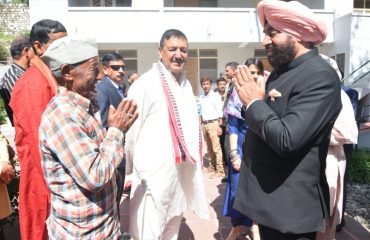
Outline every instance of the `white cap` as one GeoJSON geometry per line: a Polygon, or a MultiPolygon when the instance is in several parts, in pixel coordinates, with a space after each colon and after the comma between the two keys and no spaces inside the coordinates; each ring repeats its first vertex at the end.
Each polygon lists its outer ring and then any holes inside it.
{"type": "Polygon", "coordinates": [[[44,54],[41,58],[44,63],[52,70],[56,70],[60,68],[64,64],[75,64],[90,59],[90,58],[98,56],[98,52],[97,45],[94,39],[73,39],[67,36],[56,40],[50,44],[50,45],[47,49],[44,54]]]}

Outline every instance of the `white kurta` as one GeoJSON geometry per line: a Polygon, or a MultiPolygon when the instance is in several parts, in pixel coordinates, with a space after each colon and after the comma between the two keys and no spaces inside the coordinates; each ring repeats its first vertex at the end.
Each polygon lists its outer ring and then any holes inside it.
{"type": "Polygon", "coordinates": [[[330,142],[326,162],[326,176],[329,187],[330,195],[330,220],[328,228],[326,229],[324,233],[319,233],[316,240],[327,240],[334,239],[335,233],[336,225],[340,223],[342,217],[343,201],[343,192],[344,176],[346,165],[346,159],[343,147],[344,144],[357,144],[358,130],[353,111],[352,105],[349,98],[345,92],[341,90],[342,109],[334,124],[331,134],[330,142]]]}
{"type": "Polygon", "coordinates": [[[349,98],[345,92],[341,90],[342,109],[339,115],[334,124],[331,135],[327,159],[326,174],[330,190],[330,215],[334,214],[333,213],[333,208],[335,203],[338,202],[339,219],[341,216],[343,201],[343,187],[344,175],[346,164],[346,160],[343,147],[344,144],[356,144],[358,136],[358,130],[353,111],[352,105],[349,98]],[[337,181],[339,177],[341,191],[337,191],[338,185],[337,181]]]}
{"type": "Polygon", "coordinates": [[[167,70],[166,75],[171,78],[170,86],[178,105],[186,144],[190,153],[197,161],[194,166],[188,158],[184,163],[176,164],[174,151],[170,129],[168,108],[158,71],[154,63],[153,68],[139,78],[130,88],[128,94],[128,99],[134,99],[138,106],[139,117],[126,135],[126,174],[132,174],[132,185],[129,208],[130,233],[133,237],[141,239],[160,239],[166,225],[172,217],[181,215],[186,209],[193,209],[201,218],[209,218],[208,202],[205,195],[199,151],[199,122],[196,102],[189,82],[183,75],[179,84],[167,70]],[[159,229],[152,231],[148,232],[148,229],[159,229]]]}

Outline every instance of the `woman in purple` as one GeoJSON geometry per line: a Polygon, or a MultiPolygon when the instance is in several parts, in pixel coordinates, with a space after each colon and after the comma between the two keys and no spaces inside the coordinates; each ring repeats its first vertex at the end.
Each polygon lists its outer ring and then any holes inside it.
{"type": "MultiPolygon", "coordinates": [[[[228,177],[224,203],[222,212],[223,216],[228,216],[231,218],[232,228],[227,240],[235,240],[240,234],[247,234],[253,237],[251,232],[252,220],[242,214],[232,207],[233,206],[238,184],[241,159],[243,155],[242,151],[242,147],[248,127],[245,121],[241,115],[242,104],[234,88],[226,106],[224,113],[227,117],[227,127],[230,140],[230,162],[228,165],[228,177]]],[[[248,67],[256,82],[263,86],[266,78],[264,75],[264,67],[261,61],[256,58],[248,58],[244,64],[248,67]]]]}

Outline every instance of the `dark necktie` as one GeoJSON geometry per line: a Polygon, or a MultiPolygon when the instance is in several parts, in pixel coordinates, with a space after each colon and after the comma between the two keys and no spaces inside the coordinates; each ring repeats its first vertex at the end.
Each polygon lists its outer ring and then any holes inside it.
{"type": "Polygon", "coordinates": [[[120,85],[118,88],[118,92],[121,97],[124,98],[124,91],[122,87],[120,85]]]}

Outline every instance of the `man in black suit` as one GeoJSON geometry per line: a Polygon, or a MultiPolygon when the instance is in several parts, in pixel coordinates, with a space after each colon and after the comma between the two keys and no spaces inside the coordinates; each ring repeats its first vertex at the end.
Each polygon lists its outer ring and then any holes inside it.
{"type": "Polygon", "coordinates": [[[250,128],[245,141],[243,153],[245,153],[240,173],[239,185],[234,207],[242,213],[258,223],[262,240],[315,239],[316,232],[324,229],[325,222],[328,218],[329,193],[325,175],[325,165],[331,129],[341,107],[339,79],[334,69],[327,64],[318,54],[318,50],[314,46],[321,43],[326,37],[326,27],[310,10],[300,3],[269,0],[260,2],[256,8],[265,33],[263,44],[267,52],[269,62],[274,68],[266,84],[266,89],[260,89],[245,66],[239,66],[234,84],[237,92],[244,106],[242,114],[250,128]]]}
{"type": "Polygon", "coordinates": [[[123,57],[120,54],[112,52],[107,54],[103,56],[102,62],[104,75],[105,75],[103,79],[98,83],[96,88],[97,92],[97,99],[101,116],[102,124],[104,128],[107,128],[107,118],[110,105],[116,108],[125,96],[125,90],[123,84],[125,73],[125,65],[123,57]]]}
{"type": "MultiPolygon", "coordinates": [[[[99,109],[102,123],[102,126],[107,129],[108,127],[107,119],[110,106],[117,108],[119,104],[125,96],[125,91],[123,83],[125,72],[125,65],[123,57],[120,54],[112,52],[107,54],[103,56],[102,62],[104,75],[105,75],[103,79],[98,83],[96,88],[97,92],[96,98],[99,105],[99,109]]],[[[118,188],[117,199],[118,207],[120,202],[123,190],[123,185],[125,177],[125,159],[123,159],[121,163],[117,169],[118,173],[117,182],[118,188]]]]}

